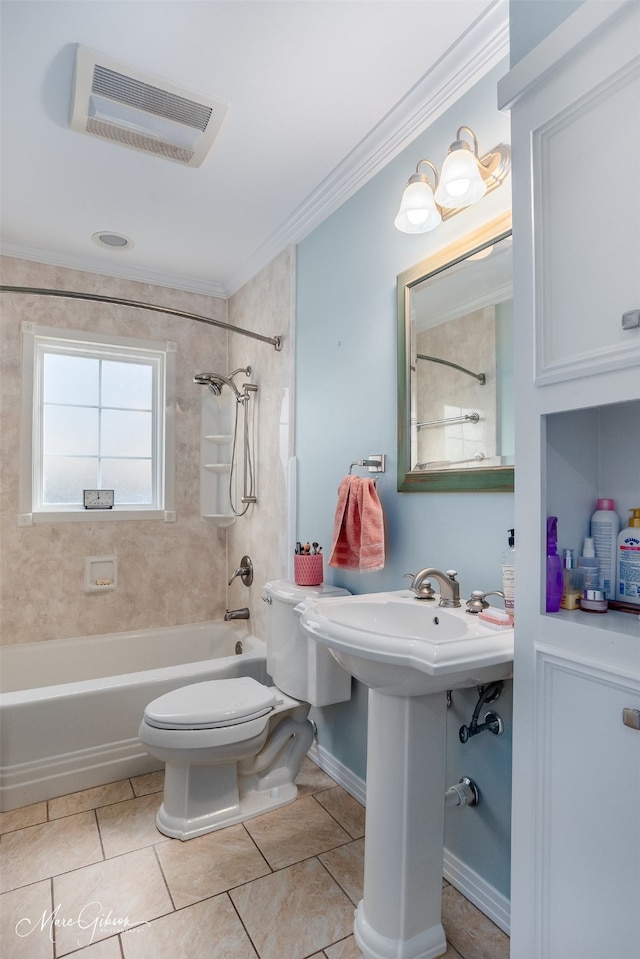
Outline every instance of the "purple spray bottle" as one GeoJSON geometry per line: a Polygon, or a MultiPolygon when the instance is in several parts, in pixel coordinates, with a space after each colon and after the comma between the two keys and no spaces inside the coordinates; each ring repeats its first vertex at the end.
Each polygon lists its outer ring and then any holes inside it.
{"type": "Polygon", "coordinates": [[[562,562],[557,552],[557,517],[551,515],[547,520],[547,554],[546,608],[546,612],[555,612],[559,611],[563,590],[562,562]]]}

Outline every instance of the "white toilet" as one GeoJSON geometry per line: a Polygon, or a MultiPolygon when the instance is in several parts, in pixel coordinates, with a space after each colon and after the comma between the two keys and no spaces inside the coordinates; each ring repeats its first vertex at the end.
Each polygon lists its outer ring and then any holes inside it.
{"type": "Polygon", "coordinates": [[[348,700],[351,696],[351,677],[324,648],[312,641],[299,625],[300,610],[295,608],[306,599],[349,592],[326,584],[305,588],[280,579],[266,584],[264,600],[268,603],[267,622],[267,670],[275,685],[267,686],[250,677],[215,680],[186,686],[159,697],[146,707],[138,736],[149,753],[166,764],[163,802],[155,820],[158,828],[164,835],[185,840],[251,817],[295,800],[298,791],[294,781],[314,736],[314,727],[308,716],[310,705],[323,706],[348,700]]]}

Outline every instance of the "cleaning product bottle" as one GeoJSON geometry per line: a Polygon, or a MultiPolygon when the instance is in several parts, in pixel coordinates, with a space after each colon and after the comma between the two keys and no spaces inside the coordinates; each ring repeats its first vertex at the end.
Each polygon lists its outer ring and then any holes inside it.
{"type": "Polygon", "coordinates": [[[501,555],[501,566],[504,597],[505,612],[513,616],[515,615],[514,592],[515,594],[515,530],[511,528],[508,532],[508,547],[501,555]]]}
{"type": "Polygon", "coordinates": [[[546,612],[555,612],[559,610],[562,597],[563,585],[562,563],[557,551],[557,517],[551,516],[547,518],[547,557],[546,612]]]}
{"type": "Polygon", "coordinates": [[[616,589],[616,564],[617,540],[620,528],[620,521],[615,509],[614,499],[600,497],[597,501],[597,508],[591,518],[591,535],[593,539],[599,567],[599,589],[603,591],[607,599],[615,599],[616,589]]]}
{"type": "Polygon", "coordinates": [[[620,532],[617,541],[617,577],[616,598],[620,601],[630,604],[637,604],[640,608],[640,508],[634,508],[630,510],[632,516],[627,527],[620,532]]]}

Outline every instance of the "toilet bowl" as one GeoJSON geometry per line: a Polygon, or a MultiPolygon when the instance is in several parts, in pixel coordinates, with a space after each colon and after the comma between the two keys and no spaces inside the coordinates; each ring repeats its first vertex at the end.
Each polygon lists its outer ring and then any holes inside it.
{"type": "Polygon", "coordinates": [[[157,828],[165,835],[184,840],[230,825],[293,801],[297,794],[295,779],[316,731],[308,716],[311,705],[323,706],[348,700],[351,695],[351,677],[326,650],[308,638],[298,623],[303,601],[320,596],[346,594],[346,590],[323,584],[316,587],[300,587],[283,580],[266,583],[264,599],[267,603],[267,669],[274,683],[267,686],[248,676],[191,684],[163,695],[146,706],[138,737],[149,753],[165,763],[164,799],[156,817],[157,828]]]}

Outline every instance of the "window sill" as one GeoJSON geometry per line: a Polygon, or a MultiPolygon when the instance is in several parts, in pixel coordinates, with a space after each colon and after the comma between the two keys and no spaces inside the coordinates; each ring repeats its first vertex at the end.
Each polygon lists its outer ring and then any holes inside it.
{"type": "Polygon", "coordinates": [[[103,522],[149,520],[168,522],[176,522],[176,511],[170,511],[151,509],[126,509],[86,510],[82,508],[71,510],[40,511],[18,515],[18,527],[25,527],[42,524],[76,522],[103,522]]]}

